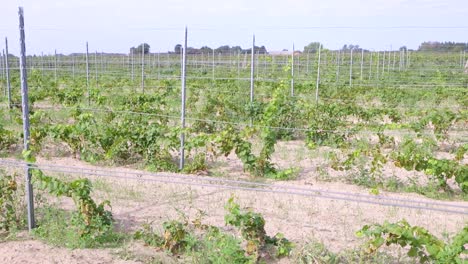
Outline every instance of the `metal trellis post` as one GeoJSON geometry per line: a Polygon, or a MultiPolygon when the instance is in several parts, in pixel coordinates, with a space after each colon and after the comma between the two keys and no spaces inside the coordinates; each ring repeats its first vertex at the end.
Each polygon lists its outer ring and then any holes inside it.
{"type": "Polygon", "coordinates": [[[295,50],[294,43],[293,44],[292,52],[291,63],[291,96],[294,96],[294,54],[295,50]]]}
{"type": "MultiPolygon", "coordinates": [[[[6,76],[7,94],[8,103],[8,107],[11,108],[11,87],[10,78],[9,61],[9,57],[8,44],[8,40],[9,39],[5,38],[5,62],[6,76]]],[[[21,15],[20,16],[21,18],[21,15]]]]}
{"type": "Polygon", "coordinates": [[[316,95],[315,93],[316,104],[318,104],[319,94],[320,75],[320,71],[321,55],[321,44],[319,44],[318,56],[317,71],[316,88],[316,95]]]}
{"type": "Polygon", "coordinates": [[[88,105],[90,105],[90,99],[91,101],[90,94],[90,88],[89,71],[89,55],[88,42],[86,42],[86,77],[87,89],[88,105]]]}
{"type": "Polygon", "coordinates": [[[187,40],[187,26],[185,29],[185,34],[183,51],[182,56],[182,61],[181,84],[181,124],[180,147],[180,161],[179,168],[181,171],[184,167],[185,157],[184,151],[185,137],[185,131],[184,133],[185,126],[185,122],[186,100],[186,62],[187,40]]]}
{"type": "MultiPolygon", "coordinates": [[[[20,72],[21,84],[22,106],[23,132],[23,136],[24,150],[25,152],[29,151],[29,141],[30,133],[28,95],[28,91],[26,59],[26,49],[25,40],[24,23],[23,8],[19,6],[19,19],[20,41],[20,72]]],[[[31,182],[31,175],[30,166],[28,163],[25,168],[26,192],[27,207],[28,219],[28,228],[30,232],[35,227],[33,189],[31,182]]]]}

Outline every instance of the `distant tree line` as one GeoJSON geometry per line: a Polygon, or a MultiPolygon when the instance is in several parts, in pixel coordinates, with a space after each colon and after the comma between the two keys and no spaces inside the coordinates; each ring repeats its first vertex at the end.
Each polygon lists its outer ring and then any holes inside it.
{"type": "MultiPolygon", "coordinates": [[[[319,47],[321,44],[321,49],[324,50],[324,45],[319,42],[312,42],[305,46],[303,52],[304,53],[313,53],[318,52],[319,47]]],[[[348,52],[352,50],[355,52],[360,52],[364,50],[366,52],[370,51],[369,50],[361,48],[359,45],[351,44],[345,44],[340,50],[346,52],[348,52]]]]}
{"type": "Polygon", "coordinates": [[[429,42],[424,42],[419,46],[418,50],[421,51],[454,51],[454,52],[458,51],[468,50],[468,43],[456,42],[447,42],[427,41],[429,42]]]}
{"type": "MultiPolygon", "coordinates": [[[[447,42],[427,41],[429,42],[424,42],[419,46],[418,51],[454,51],[452,52],[468,50],[468,43],[456,42],[447,42]]],[[[235,46],[223,45],[214,49],[215,54],[231,54],[244,53],[251,54],[251,48],[244,49],[240,46],[235,46]]],[[[213,53],[213,47],[203,46],[201,48],[187,47],[187,54],[208,54],[213,53]]],[[[130,47],[130,53],[137,54],[141,54],[143,51],[146,55],[150,53],[150,45],[146,43],[142,43],[136,47],[130,47]]],[[[318,51],[320,44],[323,51],[324,47],[320,42],[312,42],[303,48],[303,53],[314,53],[318,51]]],[[[359,45],[351,44],[345,44],[340,50],[345,52],[350,51],[360,52],[363,50],[368,53],[369,50],[361,48],[359,45]]],[[[254,51],[260,54],[269,54],[265,46],[255,46],[254,51]]],[[[175,45],[173,53],[179,54],[182,49],[182,45],[180,44],[175,45]]],[[[408,50],[406,46],[399,47],[399,51],[406,51],[408,50]]]]}
{"type": "MultiPolygon", "coordinates": [[[[244,49],[240,46],[234,46],[224,45],[214,49],[215,54],[231,54],[244,53],[251,54],[252,48],[244,49]]],[[[204,46],[200,48],[187,47],[187,54],[206,54],[213,53],[213,49],[207,46],[204,46]]],[[[265,46],[255,46],[254,51],[255,53],[264,54],[268,54],[267,50],[265,46]]],[[[181,44],[177,44],[174,48],[174,53],[180,53],[182,50],[182,46],[181,44]]]]}

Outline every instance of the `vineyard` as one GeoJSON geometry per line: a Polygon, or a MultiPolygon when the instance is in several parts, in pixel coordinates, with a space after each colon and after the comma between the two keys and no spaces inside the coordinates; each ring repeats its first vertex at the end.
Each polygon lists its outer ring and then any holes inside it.
{"type": "Polygon", "coordinates": [[[468,257],[468,79],[460,53],[416,51],[337,51],[325,49],[318,51],[284,55],[235,53],[227,54],[203,53],[199,54],[156,53],[138,54],[77,53],[27,57],[30,136],[28,151],[23,151],[23,128],[20,66],[16,58],[8,58],[8,75],[2,63],[0,124],[0,262],[13,261],[5,254],[9,246],[22,245],[40,249],[43,253],[25,252],[25,259],[35,257],[44,260],[57,253],[55,262],[177,263],[466,263],[468,257]],[[36,226],[29,235],[24,233],[27,228],[24,170],[30,170],[34,199],[36,226]]]}

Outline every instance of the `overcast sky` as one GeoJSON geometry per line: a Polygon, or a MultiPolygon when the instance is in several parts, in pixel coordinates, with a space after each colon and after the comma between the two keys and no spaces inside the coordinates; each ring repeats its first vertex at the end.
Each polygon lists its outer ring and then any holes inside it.
{"type": "MultiPolygon", "coordinates": [[[[10,53],[18,54],[18,6],[23,6],[25,14],[27,54],[53,53],[55,48],[60,53],[83,52],[87,40],[91,51],[118,52],[128,52],[129,48],[144,42],[149,43],[152,51],[163,51],[172,50],[176,44],[183,42],[183,30],[186,25],[189,31],[189,46],[198,47],[205,45],[216,47],[224,44],[233,45],[240,45],[245,48],[251,45],[251,35],[255,33],[258,45],[264,45],[270,50],[291,49],[293,41],[297,49],[301,49],[310,42],[319,41],[327,48],[335,49],[347,44],[356,44],[371,50],[381,50],[399,47],[405,45],[411,48],[417,48],[422,41],[447,41],[468,42],[468,0],[362,0],[358,1],[342,0],[289,0],[285,1],[269,0],[242,0],[232,1],[210,0],[168,0],[164,1],[154,0],[133,1],[121,0],[2,0],[0,7],[0,37],[8,37],[10,44],[10,53]]],[[[0,49],[5,46],[1,41],[0,49]]]]}

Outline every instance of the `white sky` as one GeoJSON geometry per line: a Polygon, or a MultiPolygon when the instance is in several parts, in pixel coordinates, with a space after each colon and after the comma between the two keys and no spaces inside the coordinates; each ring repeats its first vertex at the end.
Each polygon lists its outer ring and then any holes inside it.
{"type": "MultiPolygon", "coordinates": [[[[0,37],[9,37],[10,53],[18,54],[18,6],[23,6],[25,14],[27,54],[52,54],[55,48],[60,53],[83,52],[87,40],[91,51],[118,52],[128,52],[129,48],[144,42],[150,43],[151,51],[163,51],[172,50],[176,44],[183,42],[184,29],[187,25],[189,32],[189,46],[198,47],[205,45],[216,47],[224,44],[231,45],[239,45],[245,48],[250,46],[252,33],[256,33],[257,45],[264,45],[270,50],[292,49],[292,42],[300,50],[310,42],[317,41],[324,43],[325,47],[335,49],[347,44],[357,44],[364,48],[378,50],[397,48],[404,45],[415,49],[422,41],[447,41],[468,42],[468,0],[362,0],[358,1],[334,0],[290,0],[286,1],[268,0],[242,0],[232,1],[210,0],[168,0],[164,1],[156,0],[129,1],[119,0],[2,0],[0,7],[0,37]]],[[[0,41],[0,50],[4,47],[4,41],[0,41]]]]}

